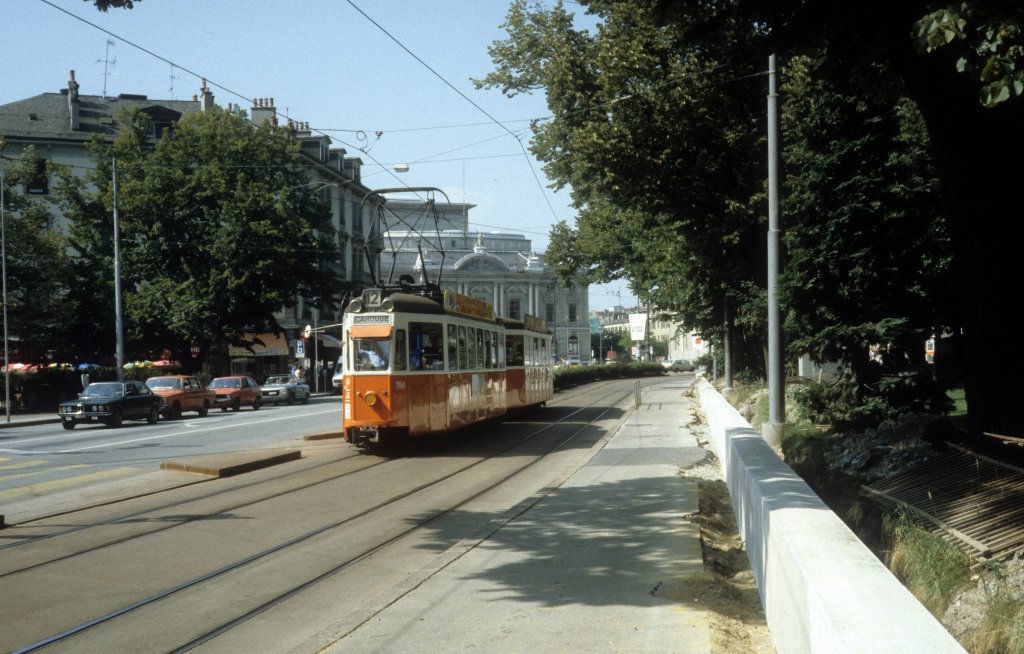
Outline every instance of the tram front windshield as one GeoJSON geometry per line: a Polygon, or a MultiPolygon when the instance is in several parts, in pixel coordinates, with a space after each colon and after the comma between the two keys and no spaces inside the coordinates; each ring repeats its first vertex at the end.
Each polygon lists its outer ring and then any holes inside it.
{"type": "Polygon", "coordinates": [[[353,367],[355,371],[385,370],[389,367],[390,349],[390,341],[385,339],[355,338],[352,339],[355,358],[353,367]]]}

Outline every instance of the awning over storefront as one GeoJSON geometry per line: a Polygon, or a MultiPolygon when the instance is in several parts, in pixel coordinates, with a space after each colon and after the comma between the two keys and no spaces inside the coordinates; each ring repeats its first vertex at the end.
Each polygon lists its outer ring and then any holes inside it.
{"type": "Polygon", "coordinates": [[[355,325],[348,330],[348,334],[353,338],[385,338],[390,336],[392,329],[391,325],[355,325]]]}
{"type": "Polygon", "coordinates": [[[265,333],[258,334],[246,334],[245,338],[249,341],[257,340],[263,343],[254,342],[249,347],[230,345],[228,349],[229,357],[246,357],[289,356],[290,352],[289,346],[283,334],[265,333]]]}

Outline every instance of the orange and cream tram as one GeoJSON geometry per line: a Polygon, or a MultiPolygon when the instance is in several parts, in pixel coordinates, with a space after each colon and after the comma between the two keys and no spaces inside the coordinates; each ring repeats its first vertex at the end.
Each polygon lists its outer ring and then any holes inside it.
{"type": "Polygon", "coordinates": [[[344,313],[345,343],[345,374],[343,382],[343,426],[349,442],[393,446],[410,437],[441,433],[505,415],[509,410],[545,403],[553,394],[551,338],[543,321],[528,315],[526,322],[498,319],[490,303],[428,285],[369,288],[349,304],[344,313]]]}

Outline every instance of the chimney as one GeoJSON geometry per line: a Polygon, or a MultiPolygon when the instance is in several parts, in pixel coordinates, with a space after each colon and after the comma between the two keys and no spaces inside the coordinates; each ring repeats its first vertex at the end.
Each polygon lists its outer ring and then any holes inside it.
{"type": "Polygon", "coordinates": [[[71,70],[68,85],[68,104],[71,130],[78,130],[80,126],[79,105],[79,92],[78,94],[79,85],[75,80],[75,75],[74,70],[71,70]]]}
{"type": "Polygon", "coordinates": [[[253,98],[253,107],[249,110],[252,123],[257,126],[267,123],[275,124],[276,116],[276,110],[274,106],[273,98],[253,98]]]}
{"type": "Polygon", "coordinates": [[[207,87],[207,82],[203,78],[202,83],[200,102],[200,107],[201,111],[205,112],[211,109],[214,105],[214,97],[211,91],[207,87]]]}

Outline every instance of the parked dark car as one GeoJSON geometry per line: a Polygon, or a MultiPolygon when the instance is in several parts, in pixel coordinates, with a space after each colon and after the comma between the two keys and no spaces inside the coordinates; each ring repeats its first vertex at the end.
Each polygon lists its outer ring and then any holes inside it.
{"type": "Polygon", "coordinates": [[[158,422],[160,413],[164,405],[163,399],[151,391],[144,383],[138,381],[112,382],[91,383],[79,395],[78,399],[64,402],[59,405],[58,412],[63,427],[68,430],[73,430],[78,423],[101,423],[118,428],[124,420],[145,420],[151,424],[158,422]]]}

